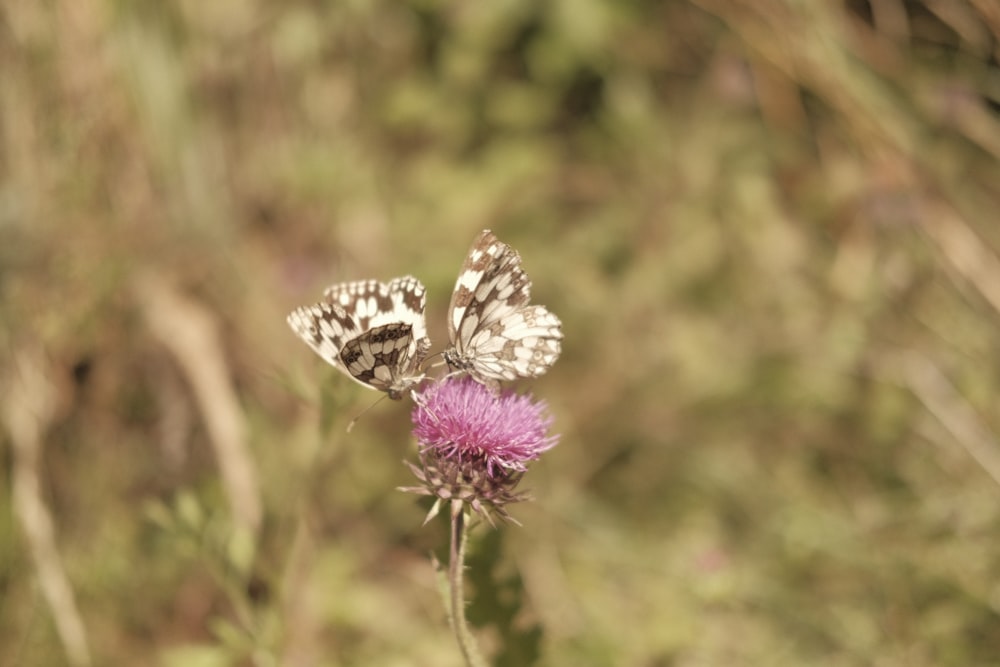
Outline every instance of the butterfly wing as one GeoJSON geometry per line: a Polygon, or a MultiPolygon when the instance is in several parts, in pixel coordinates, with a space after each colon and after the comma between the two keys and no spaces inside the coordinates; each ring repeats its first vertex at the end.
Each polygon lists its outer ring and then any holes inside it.
{"type": "Polygon", "coordinates": [[[393,312],[396,320],[411,325],[413,339],[421,346],[431,347],[427,332],[424,313],[426,301],[426,290],[420,281],[411,276],[404,276],[393,280],[387,285],[393,305],[393,312]]]}
{"type": "Polygon", "coordinates": [[[418,368],[430,345],[429,340],[413,338],[413,325],[397,321],[370,329],[346,343],[340,354],[342,364],[354,379],[375,389],[387,392],[391,399],[399,399],[407,389],[419,382],[423,377],[418,368]]]}
{"type": "Polygon", "coordinates": [[[529,306],[531,282],[521,267],[521,260],[517,251],[501,241],[488,229],[477,237],[462,267],[452,296],[448,321],[451,349],[444,355],[451,367],[470,372],[481,379],[498,380],[511,380],[517,377],[535,377],[544,373],[560,354],[561,324],[557,317],[542,306],[529,306]]]}
{"type": "Polygon", "coordinates": [[[288,315],[287,320],[292,330],[314,350],[325,361],[342,371],[349,374],[340,357],[340,352],[346,342],[358,336],[361,332],[354,321],[342,307],[334,303],[322,302],[313,305],[300,307],[288,315]]]}
{"type": "Polygon", "coordinates": [[[361,384],[389,393],[391,397],[398,398],[402,391],[423,378],[417,369],[430,348],[424,316],[426,293],[422,284],[410,275],[392,280],[387,284],[374,280],[353,281],[332,285],[324,291],[324,302],[297,309],[287,318],[292,329],[326,361],[361,384]]]}
{"type": "Polygon", "coordinates": [[[467,358],[468,370],[480,378],[509,381],[519,377],[532,378],[544,374],[554,363],[560,354],[562,334],[560,320],[543,306],[535,305],[519,309],[492,323],[486,328],[480,329],[467,344],[467,349],[473,351],[467,358]]]}
{"type": "Polygon", "coordinates": [[[467,345],[478,333],[530,301],[530,282],[520,266],[520,257],[514,249],[502,242],[489,230],[484,230],[474,242],[459,273],[450,303],[448,324],[451,343],[460,355],[467,351],[467,345]]]}
{"type": "Polygon", "coordinates": [[[426,290],[420,281],[410,275],[393,279],[387,284],[372,280],[345,282],[328,287],[324,293],[326,301],[340,306],[354,319],[360,332],[394,322],[401,322],[412,325],[412,336],[419,340],[427,337],[424,313],[426,298],[426,290]]]}

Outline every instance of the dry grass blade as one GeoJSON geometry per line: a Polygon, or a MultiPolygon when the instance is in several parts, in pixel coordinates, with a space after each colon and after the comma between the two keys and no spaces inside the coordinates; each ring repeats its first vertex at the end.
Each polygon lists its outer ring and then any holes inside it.
{"type": "Polygon", "coordinates": [[[43,435],[51,422],[54,405],[54,389],[47,375],[42,353],[38,350],[15,353],[12,378],[3,401],[3,414],[13,445],[14,456],[13,489],[15,512],[27,537],[31,555],[43,594],[50,609],[69,664],[78,667],[92,664],[86,633],[73,591],[57,550],[53,517],[43,497],[39,472],[43,445],[43,435]]]}
{"type": "Polygon", "coordinates": [[[923,228],[936,244],[952,268],[972,284],[993,308],[1000,312],[1000,259],[995,252],[985,244],[953,209],[943,203],[927,204],[927,214],[922,217],[923,228]]]}
{"type": "Polygon", "coordinates": [[[246,442],[244,419],[226,366],[224,349],[215,320],[207,309],[180,294],[158,277],[148,275],[138,282],[137,295],[151,330],[176,359],[190,383],[214,445],[227,497],[236,522],[249,535],[256,535],[260,525],[262,512],[255,466],[246,442]]]}
{"type": "Polygon", "coordinates": [[[1000,443],[973,408],[961,395],[939,368],[928,359],[912,358],[906,361],[904,369],[905,382],[928,410],[996,483],[1000,484],[1000,443]]]}

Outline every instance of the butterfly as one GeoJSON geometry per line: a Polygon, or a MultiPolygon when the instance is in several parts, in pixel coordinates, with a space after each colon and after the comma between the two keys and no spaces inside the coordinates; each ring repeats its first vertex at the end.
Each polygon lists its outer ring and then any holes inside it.
{"type": "Polygon", "coordinates": [[[521,268],[521,260],[517,251],[501,241],[489,230],[484,230],[474,242],[463,264],[452,295],[448,318],[448,327],[451,347],[443,355],[450,368],[468,373],[482,382],[495,385],[497,381],[541,376],[553,365],[561,351],[562,330],[560,320],[542,305],[529,305],[531,282],[521,268]]]}
{"type": "Polygon", "coordinates": [[[331,286],[324,291],[324,300],[314,305],[301,307],[290,314],[287,320],[292,329],[324,360],[356,381],[370,388],[385,392],[396,401],[424,378],[420,366],[431,346],[426,330],[424,315],[426,296],[425,287],[413,276],[394,278],[387,284],[372,280],[346,282],[331,286]]]}

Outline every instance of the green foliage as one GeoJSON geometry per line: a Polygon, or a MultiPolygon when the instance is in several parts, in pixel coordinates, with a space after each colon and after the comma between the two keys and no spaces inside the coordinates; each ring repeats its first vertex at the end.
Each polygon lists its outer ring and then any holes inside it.
{"type": "Polygon", "coordinates": [[[420,527],[426,508],[394,488],[413,483],[400,460],[412,455],[407,404],[379,403],[343,432],[377,397],[330,370],[289,332],[283,317],[336,281],[413,273],[428,286],[430,335],[440,350],[450,290],[469,243],[485,227],[520,250],[536,299],[563,318],[566,339],[561,361],[529,389],[551,403],[563,441],[524,478],[538,500],[510,508],[524,526],[474,532],[469,607],[497,664],[588,665],[744,664],[845,666],[990,664],[998,654],[1000,444],[997,434],[1000,162],[996,51],[1000,28],[984,2],[728,0],[501,2],[114,2],[9,3],[0,13],[0,394],[5,474],[0,485],[0,665],[73,664],[62,644],[67,608],[52,604],[18,483],[33,469],[94,664],[227,664],[459,665],[426,555],[447,541],[437,522],[420,527]],[[202,310],[180,308],[167,320],[193,325],[206,313],[221,356],[222,389],[200,393],[197,370],[213,373],[211,357],[186,366],[149,311],[170,307],[150,285],[162,284],[202,310]],[[39,358],[53,395],[33,468],[14,426],[22,359],[39,358]],[[225,410],[235,410],[252,476],[218,446],[225,410]]]}

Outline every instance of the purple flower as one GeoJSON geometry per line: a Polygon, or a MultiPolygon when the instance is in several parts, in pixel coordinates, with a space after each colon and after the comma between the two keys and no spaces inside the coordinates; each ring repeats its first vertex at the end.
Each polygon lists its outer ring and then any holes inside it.
{"type": "Polygon", "coordinates": [[[490,477],[495,478],[509,472],[524,472],[528,461],[537,459],[539,454],[557,445],[558,436],[546,434],[552,422],[545,403],[510,391],[498,395],[472,378],[464,377],[430,385],[419,394],[412,415],[414,431],[423,451],[434,449],[439,459],[452,459],[459,463],[481,461],[490,477]]]}
{"type": "Polygon", "coordinates": [[[420,466],[406,463],[422,484],[415,487],[400,487],[404,491],[436,497],[436,501],[427,516],[427,520],[436,515],[442,502],[451,503],[453,512],[466,503],[492,523],[492,515],[517,523],[506,511],[505,505],[527,499],[527,494],[514,491],[527,468],[526,464],[557,444],[558,436],[546,434],[552,420],[544,403],[509,391],[499,395],[471,378],[466,377],[429,385],[415,396],[416,405],[412,414],[414,433],[420,444],[420,466]]]}

